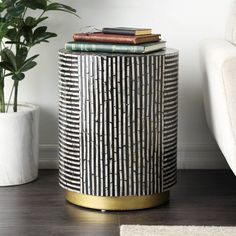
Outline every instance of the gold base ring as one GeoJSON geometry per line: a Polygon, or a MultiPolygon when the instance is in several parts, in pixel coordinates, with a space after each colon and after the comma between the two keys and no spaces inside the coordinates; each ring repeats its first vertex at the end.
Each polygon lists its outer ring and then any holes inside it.
{"type": "Polygon", "coordinates": [[[169,191],[163,192],[158,194],[142,196],[133,196],[111,197],[105,197],[88,195],[77,193],[78,192],[67,191],[66,194],[66,200],[71,203],[80,206],[88,208],[103,210],[136,210],[141,209],[150,208],[161,205],[169,201],[169,191]]]}

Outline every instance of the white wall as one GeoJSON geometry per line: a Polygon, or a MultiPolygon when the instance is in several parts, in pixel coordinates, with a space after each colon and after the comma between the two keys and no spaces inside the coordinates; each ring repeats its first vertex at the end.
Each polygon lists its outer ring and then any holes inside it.
{"type": "Polygon", "coordinates": [[[179,106],[179,149],[180,167],[187,168],[221,167],[225,164],[219,153],[214,141],[210,134],[206,125],[202,101],[201,77],[198,53],[199,42],[205,38],[220,38],[224,37],[225,26],[230,4],[232,0],[98,0],[64,0],[63,3],[71,5],[77,9],[81,19],[76,18],[65,14],[52,14],[48,25],[51,30],[57,32],[59,36],[48,44],[39,46],[35,51],[40,52],[41,55],[38,61],[38,67],[28,74],[20,89],[20,100],[36,103],[41,106],[40,141],[42,158],[55,158],[55,149],[57,142],[57,117],[58,91],[57,64],[57,50],[62,47],[66,41],[70,40],[73,33],[78,31],[82,27],[90,25],[100,28],[107,26],[121,26],[152,27],[154,32],[162,34],[163,38],[168,41],[168,46],[179,49],[180,53],[180,77],[179,106]]]}

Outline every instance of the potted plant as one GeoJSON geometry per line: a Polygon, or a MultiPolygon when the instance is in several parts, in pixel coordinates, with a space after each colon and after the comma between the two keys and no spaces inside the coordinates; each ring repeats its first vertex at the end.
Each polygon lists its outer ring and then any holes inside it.
{"type": "Polygon", "coordinates": [[[47,13],[51,11],[61,11],[71,13],[76,15],[76,10],[66,5],[46,0],[2,0],[0,3],[0,91],[0,186],[16,185],[26,183],[32,181],[38,177],[38,136],[39,108],[32,104],[28,104],[18,103],[18,92],[20,83],[25,77],[25,73],[35,67],[37,64],[36,60],[39,55],[30,55],[30,49],[36,45],[46,42],[51,38],[58,36],[54,33],[48,32],[47,27],[43,24],[48,18],[47,13]],[[7,80],[12,80],[12,87],[9,98],[5,98],[4,84],[7,80]]]}

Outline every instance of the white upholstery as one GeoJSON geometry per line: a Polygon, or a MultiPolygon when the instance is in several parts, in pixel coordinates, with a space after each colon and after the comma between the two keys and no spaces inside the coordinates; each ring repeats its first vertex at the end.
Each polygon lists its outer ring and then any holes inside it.
{"type": "Polygon", "coordinates": [[[236,175],[236,47],[232,44],[225,40],[207,40],[202,43],[201,50],[202,65],[205,74],[204,87],[204,98],[205,110],[208,124],[219,146],[234,174],[236,175]]]}
{"type": "Polygon", "coordinates": [[[236,1],[233,1],[230,11],[230,12],[227,25],[226,28],[226,40],[236,45],[236,1]]]}
{"type": "Polygon", "coordinates": [[[205,111],[208,124],[219,146],[234,174],[236,175],[236,0],[234,0],[230,10],[229,20],[226,29],[226,40],[205,40],[202,44],[201,49],[202,67],[205,73],[204,88],[204,97],[205,111]]]}

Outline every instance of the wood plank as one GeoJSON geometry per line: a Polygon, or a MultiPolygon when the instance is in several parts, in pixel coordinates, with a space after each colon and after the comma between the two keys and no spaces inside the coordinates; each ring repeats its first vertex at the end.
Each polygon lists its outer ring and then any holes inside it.
{"type": "Polygon", "coordinates": [[[178,183],[173,189],[171,193],[170,203],[160,207],[147,210],[134,211],[128,212],[109,212],[103,213],[99,211],[86,209],[69,204],[64,199],[64,191],[58,185],[58,171],[52,170],[42,170],[37,181],[26,185],[0,188],[0,235],[8,236],[13,235],[21,236],[62,235],[83,235],[87,236],[94,235],[98,236],[103,235],[119,235],[119,224],[126,224],[163,225],[211,225],[236,226],[236,177],[228,170],[191,170],[178,172],[178,183]]]}

